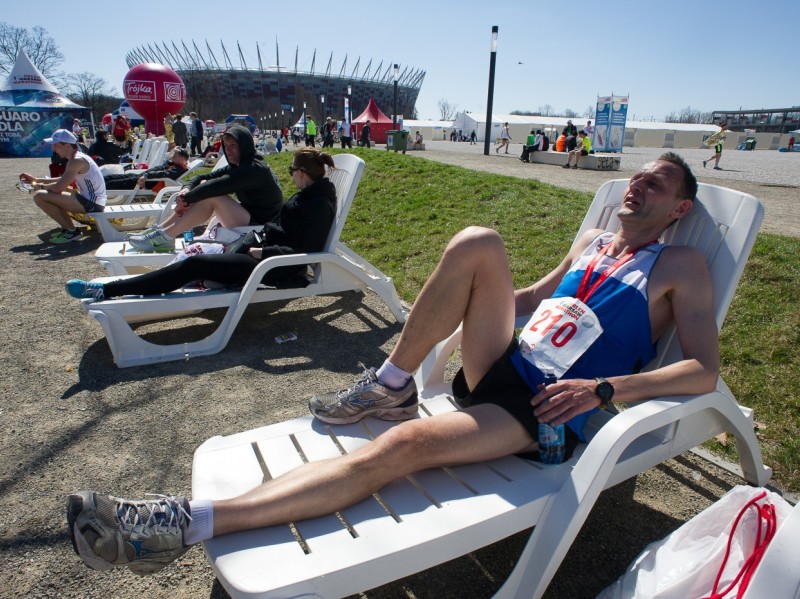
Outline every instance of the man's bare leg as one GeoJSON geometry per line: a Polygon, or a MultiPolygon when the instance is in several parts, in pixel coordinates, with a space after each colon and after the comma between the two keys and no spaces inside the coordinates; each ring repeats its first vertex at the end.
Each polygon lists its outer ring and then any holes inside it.
{"type": "Polygon", "coordinates": [[[483,404],[466,410],[403,422],[353,453],[341,457],[305,464],[236,498],[213,502],[213,536],[310,518],[339,511],[371,495],[393,480],[427,468],[477,462],[532,449],[533,440],[521,424],[503,409],[495,405],[483,404]]]}
{"type": "Polygon", "coordinates": [[[33,199],[34,203],[63,229],[69,230],[74,228],[74,223],[67,213],[69,211],[79,213],[84,213],[85,209],[75,197],[71,194],[48,191],[40,191],[34,194],[33,199]]]}
{"type": "Polygon", "coordinates": [[[413,372],[435,344],[449,336],[463,320],[462,359],[465,376],[470,387],[474,387],[507,348],[513,335],[514,311],[514,296],[513,283],[502,238],[494,230],[471,226],[457,234],[449,243],[439,263],[417,298],[397,344],[389,356],[389,362],[408,372],[413,372]]]}

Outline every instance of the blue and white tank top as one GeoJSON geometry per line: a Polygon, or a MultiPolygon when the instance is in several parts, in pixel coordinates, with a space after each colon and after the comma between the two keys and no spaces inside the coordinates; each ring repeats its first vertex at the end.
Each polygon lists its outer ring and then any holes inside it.
{"type": "MultiPolygon", "coordinates": [[[[565,379],[607,377],[631,374],[637,372],[656,356],[650,323],[647,287],[649,275],[666,244],[655,243],[637,251],[633,258],[618,269],[591,295],[586,303],[599,319],[604,331],[600,336],[561,378],[565,379]]],[[[572,266],[562,280],[552,297],[575,297],[583,275],[593,257],[614,238],[614,233],[606,232],[597,236],[572,266]]],[[[521,356],[518,349],[511,357],[512,362],[520,375],[534,391],[543,382],[544,376],[535,366],[521,356]]],[[[565,423],[584,441],[582,430],[592,410],[579,415],[565,423]]],[[[602,273],[616,262],[616,257],[602,256],[596,266],[588,285],[591,285],[602,273]]]]}

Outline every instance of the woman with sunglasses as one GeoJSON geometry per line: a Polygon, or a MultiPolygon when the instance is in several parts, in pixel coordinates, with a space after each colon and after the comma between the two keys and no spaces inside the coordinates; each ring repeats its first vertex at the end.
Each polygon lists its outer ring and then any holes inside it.
{"type": "MultiPolygon", "coordinates": [[[[246,234],[238,241],[227,247],[224,254],[198,254],[148,273],[103,284],[76,279],[68,281],[65,288],[71,297],[92,299],[96,301],[124,295],[149,295],[166,293],[197,281],[212,282],[228,286],[242,286],[260,261],[273,256],[319,252],[323,250],[336,214],[336,189],[327,177],[327,169],[335,167],[331,155],[307,146],[295,152],[293,164],[288,168],[299,191],[282,206],[278,223],[267,223],[262,230],[246,234]]],[[[274,268],[269,271],[262,282],[277,287],[302,287],[308,284],[305,265],[274,268]]]]}

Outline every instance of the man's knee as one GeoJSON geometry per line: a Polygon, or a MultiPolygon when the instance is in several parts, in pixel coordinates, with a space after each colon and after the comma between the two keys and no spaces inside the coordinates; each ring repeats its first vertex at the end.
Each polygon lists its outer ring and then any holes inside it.
{"type": "Polygon", "coordinates": [[[477,226],[471,226],[464,229],[458,233],[452,238],[445,251],[445,255],[457,257],[481,257],[485,254],[490,255],[498,252],[505,253],[504,243],[501,236],[494,230],[489,228],[477,226]]]}
{"type": "Polygon", "coordinates": [[[378,437],[370,445],[370,455],[365,456],[365,462],[375,467],[382,468],[401,475],[408,471],[415,471],[415,461],[420,458],[425,444],[421,423],[417,420],[412,420],[401,424],[390,429],[378,437]]]}

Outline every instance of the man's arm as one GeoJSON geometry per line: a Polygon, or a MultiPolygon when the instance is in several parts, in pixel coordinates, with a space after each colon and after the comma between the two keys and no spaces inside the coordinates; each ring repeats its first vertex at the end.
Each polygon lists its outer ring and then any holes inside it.
{"type": "MultiPolygon", "coordinates": [[[[651,320],[658,319],[661,309],[668,307],[677,330],[684,359],[650,372],[608,378],[614,388],[614,401],[633,402],[662,396],[699,394],[712,391],[715,387],[719,370],[718,334],[713,312],[711,278],[703,256],[693,248],[675,247],[665,249],[652,272],[648,290],[651,300],[651,320]],[[669,306],[659,306],[658,302],[666,302],[669,306]]],[[[534,414],[546,422],[560,424],[581,413],[598,406],[601,400],[594,392],[596,381],[584,379],[563,380],[541,391],[533,398],[534,414]]],[[[654,330],[663,329],[667,323],[653,322],[654,330]]]]}
{"type": "Polygon", "coordinates": [[[559,265],[544,277],[529,287],[515,290],[515,312],[517,316],[525,315],[533,313],[541,301],[552,296],[564,276],[572,265],[595,237],[603,231],[597,229],[588,231],[575,240],[568,253],[559,265]]]}
{"type": "Polygon", "coordinates": [[[42,179],[37,179],[42,189],[58,193],[67,192],[72,192],[71,186],[77,176],[80,172],[82,167],[86,164],[84,160],[78,158],[74,158],[69,160],[61,177],[48,183],[42,183],[42,179]]]}

